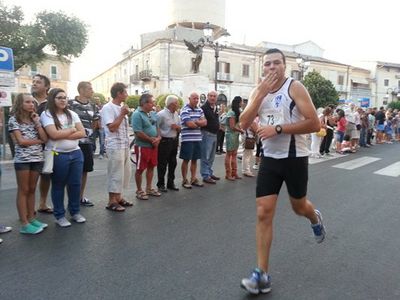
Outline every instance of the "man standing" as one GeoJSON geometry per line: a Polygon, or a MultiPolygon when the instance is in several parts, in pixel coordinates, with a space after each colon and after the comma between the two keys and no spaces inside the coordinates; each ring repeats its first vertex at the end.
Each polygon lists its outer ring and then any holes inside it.
{"type": "Polygon", "coordinates": [[[249,278],[241,280],[241,287],[254,294],[271,292],[271,279],[268,274],[269,256],[272,241],[273,221],[279,192],[283,182],[286,184],[291,204],[295,214],[309,218],[317,243],[321,243],[325,237],[325,232],[320,213],[307,198],[308,164],[308,155],[307,140],[305,134],[319,131],[320,123],[315,108],[307,91],[301,83],[285,76],[286,62],[284,54],[278,49],[269,49],[264,56],[264,70],[265,78],[255,89],[251,94],[249,103],[240,117],[242,128],[247,129],[258,114],[260,122],[258,133],[263,145],[263,155],[257,179],[256,196],[257,217],[256,230],[257,260],[258,266],[249,278]]]}
{"type": "Polygon", "coordinates": [[[177,191],[180,189],[176,187],[174,182],[175,178],[175,171],[177,164],[177,151],[179,143],[179,139],[178,136],[181,129],[179,117],[177,111],[179,107],[179,98],[173,95],[166,96],[165,104],[165,108],[157,114],[158,124],[160,130],[161,140],[158,149],[158,163],[157,167],[158,179],[157,186],[160,192],[167,192],[167,189],[177,191]],[[165,186],[165,175],[168,167],[168,177],[167,186],[165,186]]]}
{"type": "Polygon", "coordinates": [[[201,187],[204,185],[196,178],[197,164],[197,160],[201,158],[201,140],[202,142],[201,127],[207,126],[207,120],[205,119],[203,110],[198,107],[199,99],[199,95],[194,92],[189,95],[189,103],[183,107],[180,115],[182,128],[181,135],[181,145],[179,157],[183,160],[181,167],[182,177],[182,187],[189,189],[193,186],[201,187]],[[190,169],[191,175],[190,183],[187,178],[189,161],[191,161],[190,169]]]}
{"type": "MultiPolygon", "coordinates": [[[[46,110],[47,102],[47,96],[50,89],[50,82],[49,78],[44,75],[38,74],[33,76],[31,92],[36,101],[36,111],[39,116],[42,112],[46,110]]],[[[41,174],[40,177],[39,189],[40,191],[40,201],[39,205],[38,212],[52,214],[54,210],[46,204],[47,198],[48,193],[50,188],[51,178],[50,174],[41,174]]]]}
{"type": "Polygon", "coordinates": [[[128,119],[129,107],[124,103],[128,95],[126,90],[127,86],[123,83],[117,82],[111,88],[111,94],[112,100],[102,107],[101,116],[102,124],[105,131],[106,146],[108,157],[107,178],[108,182],[109,202],[106,209],[117,212],[123,212],[127,206],[134,205],[122,198],[122,190],[127,187],[130,179],[131,169],[129,154],[129,148],[128,119]]]}
{"type": "Polygon", "coordinates": [[[215,158],[216,147],[217,143],[217,134],[220,126],[219,121],[219,116],[216,105],[217,99],[217,95],[216,91],[210,91],[207,96],[207,100],[202,107],[203,112],[207,121],[207,125],[201,128],[202,138],[201,167],[200,171],[203,179],[203,182],[211,184],[215,184],[220,178],[213,174],[212,166],[215,158]]]}
{"type": "Polygon", "coordinates": [[[157,116],[153,110],[154,102],[153,96],[150,94],[144,94],[140,97],[138,109],[132,114],[132,127],[135,134],[135,152],[137,156],[137,163],[135,175],[135,179],[137,188],[136,195],[137,199],[142,200],[148,200],[148,195],[159,197],[161,193],[152,187],[152,182],[154,169],[157,165],[158,147],[161,139],[157,124],[157,116]],[[142,174],[146,169],[146,191],[142,191],[142,174]]]}
{"type": "Polygon", "coordinates": [[[81,81],[78,85],[77,89],[79,94],[74,100],[70,101],[69,106],[70,109],[78,114],[86,133],[86,137],[79,140],[79,146],[83,154],[84,160],[80,196],[80,205],[90,207],[94,205],[88,198],[84,197],[84,193],[87,181],[87,176],[88,172],[92,172],[94,164],[93,155],[94,151],[93,147],[94,133],[94,129],[96,128],[100,118],[98,110],[95,104],[90,102],[94,92],[91,83],[86,81],[81,81]]]}

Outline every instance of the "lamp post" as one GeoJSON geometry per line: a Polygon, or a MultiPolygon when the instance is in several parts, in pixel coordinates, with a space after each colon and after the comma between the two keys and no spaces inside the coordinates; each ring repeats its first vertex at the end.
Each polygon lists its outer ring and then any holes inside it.
{"type": "Polygon", "coordinates": [[[222,49],[226,48],[228,44],[228,40],[227,39],[230,35],[226,29],[222,29],[220,36],[222,39],[222,43],[220,44],[218,40],[213,41],[213,27],[209,24],[211,23],[207,22],[203,29],[203,33],[205,38],[206,38],[206,42],[210,47],[214,49],[215,59],[215,63],[214,84],[214,88],[216,92],[217,90],[219,63],[218,61],[219,57],[219,53],[222,49]]]}
{"type": "Polygon", "coordinates": [[[306,71],[309,67],[310,65],[310,61],[303,59],[303,57],[299,54],[297,58],[296,57],[296,62],[300,71],[300,81],[303,81],[303,78],[306,71]]]}
{"type": "Polygon", "coordinates": [[[391,94],[391,102],[393,102],[393,94],[394,92],[392,88],[387,88],[387,92],[384,98],[386,98],[388,102],[390,96],[391,94]]]}

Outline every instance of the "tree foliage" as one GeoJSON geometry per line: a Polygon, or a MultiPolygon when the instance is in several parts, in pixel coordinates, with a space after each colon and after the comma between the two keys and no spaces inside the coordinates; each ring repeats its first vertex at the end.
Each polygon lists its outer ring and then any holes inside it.
{"type": "Polygon", "coordinates": [[[15,6],[8,8],[0,1],[0,45],[6,47],[12,48],[14,55],[15,71],[26,65],[35,65],[45,60],[46,56],[44,49],[47,47],[56,53],[60,60],[64,60],[79,56],[87,45],[88,40],[87,25],[77,18],[73,16],[69,16],[61,12],[52,12],[44,11],[37,14],[35,22],[28,24],[24,24],[24,14],[20,7],[15,6]]]}
{"type": "Polygon", "coordinates": [[[338,105],[339,95],[331,81],[327,80],[318,73],[319,72],[314,71],[307,74],[304,79],[304,85],[307,89],[309,93],[316,108],[325,107],[330,104],[338,105]]]}
{"type": "MultiPolygon", "coordinates": [[[[172,94],[162,94],[157,97],[155,102],[162,108],[166,107],[165,106],[165,101],[167,96],[172,94]]],[[[178,99],[179,103],[179,106],[181,109],[184,104],[184,100],[180,97],[174,94],[178,99]]]]}
{"type": "Polygon", "coordinates": [[[100,100],[101,104],[106,104],[107,102],[107,101],[104,95],[100,93],[97,93],[97,92],[93,94],[93,98],[98,97],[100,100]]]}
{"type": "Polygon", "coordinates": [[[400,101],[398,100],[394,100],[396,101],[392,101],[388,104],[387,108],[397,109],[400,110],[400,101]]]}
{"type": "Polygon", "coordinates": [[[125,103],[130,107],[128,108],[132,108],[137,109],[137,108],[139,105],[139,103],[140,95],[130,95],[125,101],[125,103]]]}

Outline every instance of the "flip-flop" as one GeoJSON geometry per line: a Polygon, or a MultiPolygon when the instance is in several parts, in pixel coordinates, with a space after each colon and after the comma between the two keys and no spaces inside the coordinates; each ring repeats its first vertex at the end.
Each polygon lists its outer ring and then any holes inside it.
{"type": "Polygon", "coordinates": [[[49,207],[45,208],[47,209],[38,209],[37,211],[41,213],[52,214],[53,214],[53,209],[49,207]]]}
{"type": "Polygon", "coordinates": [[[107,206],[106,205],[106,209],[114,212],[124,212],[125,210],[125,208],[119,204],[117,203],[113,203],[111,204],[107,206]]]}

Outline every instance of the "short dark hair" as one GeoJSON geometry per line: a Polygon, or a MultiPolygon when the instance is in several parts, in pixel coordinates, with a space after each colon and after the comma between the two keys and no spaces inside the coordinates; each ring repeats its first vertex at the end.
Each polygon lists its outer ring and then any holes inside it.
{"type": "Polygon", "coordinates": [[[286,66],[286,58],[284,54],[280,49],[276,48],[270,48],[272,49],[268,49],[265,53],[264,55],[266,55],[276,53],[280,53],[282,56],[283,61],[286,66]]]}
{"type": "Polygon", "coordinates": [[[47,86],[46,93],[48,93],[49,92],[51,84],[49,78],[46,76],[41,74],[37,74],[32,77],[33,78],[38,77],[42,80],[44,81],[45,85],[46,88],[47,86]]]}
{"type": "Polygon", "coordinates": [[[113,99],[117,97],[118,93],[121,93],[125,91],[127,87],[124,83],[120,82],[117,82],[113,84],[110,91],[111,96],[113,99]]]}
{"type": "Polygon", "coordinates": [[[87,87],[85,86],[91,85],[91,82],[87,81],[81,81],[80,83],[79,81],[77,88],[77,89],[79,93],[81,89],[87,87]]]}
{"type": "Polygon", "coordinates": [[[148,93],[143,93],[145,94],[142,94],[139,100],[139,105],[142,106],[147,103],[148,103],[149,99],[150,99],[154,96],[153,95],[148,93]]]}

